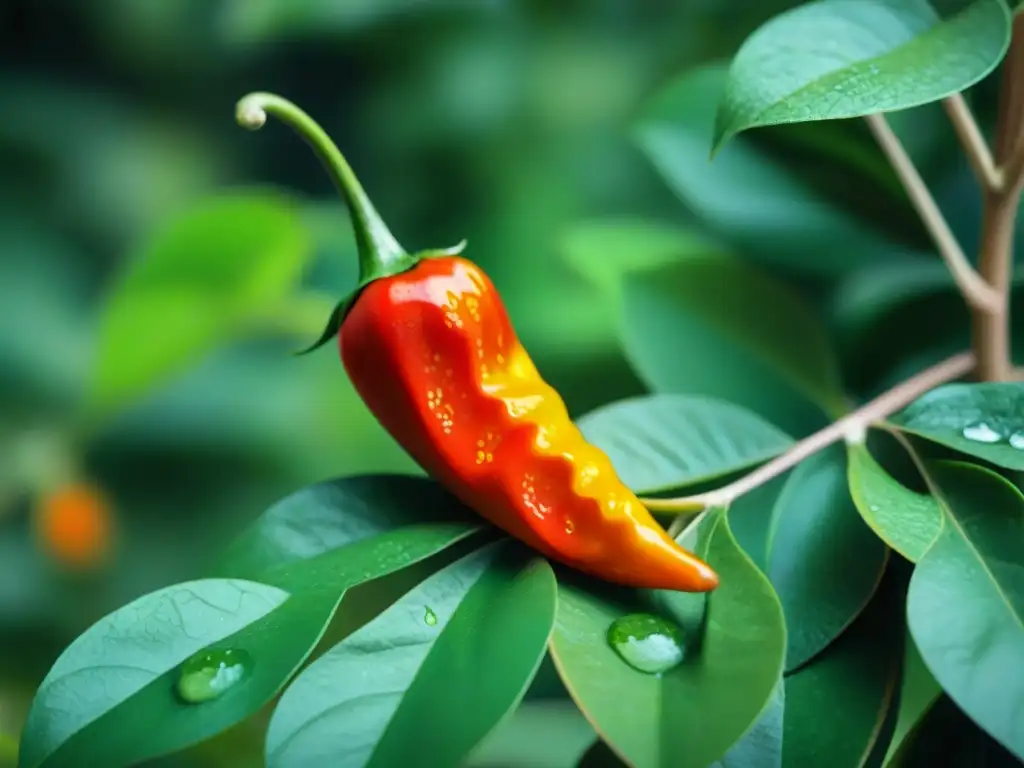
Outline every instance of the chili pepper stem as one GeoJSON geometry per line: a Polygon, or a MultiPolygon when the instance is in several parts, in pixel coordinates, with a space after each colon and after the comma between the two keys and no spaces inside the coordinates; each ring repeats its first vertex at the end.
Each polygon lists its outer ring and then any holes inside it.
{"type": "Polygon", "coordinates": [[[236,106],[236,119],[240,126],[256,131],[265,125],[268,113],[273,115],[290,127],[310,145],[328,172],[353,217],[359,257],[359,282],[396,273],[394,269],[404,270],[410,257],[398,242],[379,215],[347,161],[327,134],[307,113],[290,101],[273,93],[255,92],[242,98],[236,106]]]}
{"type": "Polygon", "coordinates": [[[258,130],[266,124],[268,114],[276,117],[295,131],[313,150],[329,174],[349,210],[355,233],[359,263],[358,285],[354,291],[337,304],[320,338],[303,352],[315,350],[336,334],[356,296],[373,281],[408,271],[424,259],[459,254],[465,247],[465,240],[451,248],[427,250],[410,254],[400,245],[376,210],[346,159],[320,125],[294,103],[278,95],[265,92],[253,92],[242,98],[236,105],[236,122],[249,130],[258,130]]]}

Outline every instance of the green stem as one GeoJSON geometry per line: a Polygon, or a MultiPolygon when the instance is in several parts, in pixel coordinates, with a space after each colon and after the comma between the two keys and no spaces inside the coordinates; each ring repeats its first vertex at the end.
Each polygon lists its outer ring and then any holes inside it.
{"type": "Polygon", "coordinates": [[[359,281],[360,286],[374,279],[398,273],[409,268],[411,258],[394,237],[377,212],[347,161],[327,134],[311,117],[292,102],[274,94],[263,92],[254,92],[241,99],[236,106],[236,119],[240,126],[256,131],[265,124],[268,114],[272,114],[290,127],[308,143],[320,159],[345,202],[354,221],[359,260],[359,281]]]}

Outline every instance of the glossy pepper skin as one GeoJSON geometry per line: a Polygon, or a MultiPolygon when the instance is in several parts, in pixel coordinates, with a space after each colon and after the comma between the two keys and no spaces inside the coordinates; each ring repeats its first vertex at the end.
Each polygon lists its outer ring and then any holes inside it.
{"type": "MultiPolygon", "coordinates": [[[[344,368],[362,399],[384,428],[422,468],[478,514],[547,557],[599,578],[633,587],[705,592],[717,587],[718,577],[708,565],[673,541],[634,494],[621,482],[604,452],[587,442],[570,418],[561,396],[544,381],[516,336],[503,303],[490,279],[479,267],[452,251],[408,256],[391,237],[345,165],[335,176],[353,214],[361,257],[360,287],[337,311],[318,345],[337,332],[344,368]]],[[[326,162],[339,161],[328,151],[320,151],[326,162]]],[[[279,106],[296,107],[281,99],[264,106],[279,106]]]]}

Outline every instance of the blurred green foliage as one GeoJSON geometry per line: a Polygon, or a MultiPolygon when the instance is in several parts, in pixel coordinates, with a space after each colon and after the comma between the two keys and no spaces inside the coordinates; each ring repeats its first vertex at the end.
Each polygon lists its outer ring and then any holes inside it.
{"type": "MultiPolygon", "coordinates": [[[[814,308],[827,304],[830,322],[841,327],[843,374],[856,394],[868,395],[893,377],[937,358],[935,318],[966,330],[958,303],[891,173],[860,123],[827,123],[765,130],[710,164],[709,144],[683,140],[659,123],[659,108],[710,133],[720,71],[716,68],[761,21],[795,2],[778,0],[347,0],[184,0],[162,3],[139,0],[6,0],[0,7],[0,547],[0,766],[4,759],[4,733],[17,733],[30,695],[60,650],[95,619],[146,591],[197,575],[224,543],[272,502],[297,488],[329,477],[375,471],[418,471],[363,408],[330,348],[300,359],[289,354],[314,338],[326,316],[316,297],[339,295],[354,281],[355,259],[345,212],[308,148],[279,126],[250,135],[232,120],[235,101],[251,89],[272,90],[298,102],[333,135],[396,235],[411,250],[469,240],[468,255],[491,274],[542,374],[563,393],[573,415],[645,390],[619,345],[617,274],[631,266],[630,247],[647,267],[659,262],[659,247],[702,249],[716,236],[741,252],[755,238],[758,259],[803,289],[814,308]],[[139,311],[103,303],[121,280],[146,280],[130,264],[183,216],[269,181],[298,202],[289,262],[313,301],[284,302],[279,286],[253,285],[243,312],[213,291],[204,307],[164,314],[152,302],[136,317],[131,358],[104,355],[103,313],[139,311]],[[32,538],[33,484],[44,484],[72,461],[113,499],[118,548],[110,568],[88,575],[68,573],[42,555],[32,538]],[[253,332],[203,353],[156,388],[146,389],[145,353],[156,344],[189,344],[185,322],[217,322],[253,332]],[[666,230],[645,245],[623,230],[574,229],[581,221],[660,220],[666,230]],[[98,383],[139,394],[103,419],[82,418],[98,383]],[[588,273],[573,254],[592,249],[588,236],[610,247],[608,261],[588,273]],[[897,269],[908,275],[921,300],[909,305],[891,298],[897,269]],[[684,91],[667,90],[653,106],[647,99],[682,72],[703,66],[684,91]],[[662,178],[648,159],[671,152],[680,175],[662,178]],[[865,342],[884,320],[890,330],[883,349],[865,342]],[[699,218],[706,224],[698,237],[685,227],[699,218]],[[856,275],[837,289],[833,277],[856,275]]],[[[892,118],[965,243],[978,237],[978,200],[968,166],[951,149],[953,136],[931,107],[892,118]]],[[[259,765],[261,717],[208,744],[155,765],[220,765],[228,749],[234,765],[259,765]]],[[[259,233],[240,227],[192,247],[197,270],[216,269],[229,246],[234,260],[258,259],[259,233]]],[[[983,122],[989,121],[987,84],[974,95],[983,122]]],[[[639,307],[656,325],[655,306],[639,307]]]]}

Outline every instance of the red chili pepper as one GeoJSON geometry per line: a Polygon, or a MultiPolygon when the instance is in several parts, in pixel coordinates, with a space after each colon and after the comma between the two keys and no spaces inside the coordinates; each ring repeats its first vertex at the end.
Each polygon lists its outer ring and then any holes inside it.
{"type": "Polygon", "coordinates": [[[571,420],[561,397],[542,378],[517,338],[504,305],[490,279],[476,265],[458,255],[464,244],[448,250],[409,254],[402,249],[381,220],[341,154],[319,126],[293,104],[275,95],[256,93],[238,103],[238,121],[249,128],[262,127],[268,111],[296,129],[316,151],[330,171],[353,216],[360,261],[360,279],[355,293],[339,304],[314,349],[338,333],[344,367],[363,400],[383,427],[427,472],[481,516],[548,557],[600,578],[629,586],[699,592],[714,590],[719,580],[710,567],[676,543],[618,477],[605,453],[588,443],[571,420]]]}

